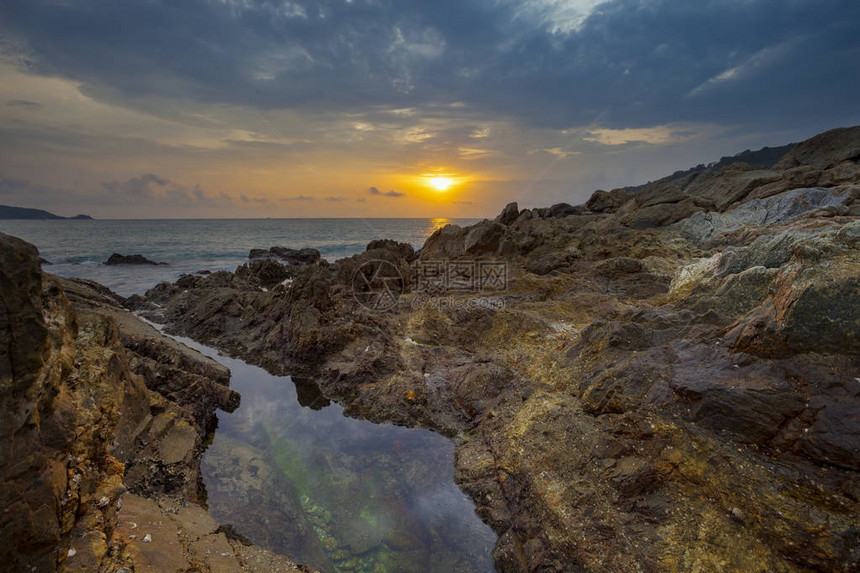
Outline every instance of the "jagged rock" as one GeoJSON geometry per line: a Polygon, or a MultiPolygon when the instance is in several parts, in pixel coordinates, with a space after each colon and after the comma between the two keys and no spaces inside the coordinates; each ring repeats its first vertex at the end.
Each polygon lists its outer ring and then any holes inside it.
{"type": "Polygon", "coordinates": [[[641,209],[667,203],[677,203],[687,198],[683,188],[676,182],[657,182],[647,185],[632,196],[636,201],[637,207],[641,209]]]}
{"type": "Polygon", "coordinates": [[[621,223],[634,229],[645,229],[665,226],[690,217],[694,213],[702,210],[697,206],[693,200],[689,198],[676,203],[671,202],[655,204],[633,210],[619,219],[621,223]]]}
{"type": "Polygon", "coordinates": [[[754,226],[761,227],[794,220],[818,209],[843,205],[852,198],[852,187],[796,189],[762,199],[752,200],[724,213],[708,212],[696,212],[686,219],[675,224],[670,228],[691,242],[702,244],[720,234],[735,230],[745,226],[754,226]]]}
{"type": "Polygon", "coordinates": [[[471,228],[466,235],[464,240],[463,247],[465,253],[472,254],[494,254],[498,252],[502,246],[505,235],[505,226],[499,223],[488,221],[484,221],[471,228]]]}
{"type": "Polygon", "coordinates": [[[601,190],[595,191],[587,202],[586,207],[591,211],[597,213],[612,213],[616,211],[629,199],[629,195],[626,189],[615,189],[609,192],[601,190]]]}
{"type": "Polygon", "coordinates": [[[321,256],[320,252],[318,250],[310,248],[303,248],[298,250],[279,247],[273,247],[269,250],[277,256],[291,264],[311,264],[320,260],[321,256]]]}
{"type": "Polygon", "coordinates": [[[709,202],[718,211],[723,211],[735,203],[742,200],[759,187],[777,181],[781,178],[781,174],[775,171],[765,170],[746,171],[738,170],[736,165],[731,165],[718,172],[707,172],[696,178],[684,191],[688,196],[709,202]]]}
{"type": "MultiPolygon", "coordinates": [[[[499,571],[684,571],[690,568],[769,571],[852,570],[860,568],[856,527],[860,457],[858,373],[858,227],[854,210],[860,190],[855,184],[821,188],[825,170],[833,182],[852,178],[853,166],[842,161],[827,169],[796,166],[765,171],[736,162],[728,169],[703,169],[638,189],[594,193],[587,208],[543,208],[522,211],[510,225],[488,220],[465,228],[448,226],[433,233],[419,253],[418,264],[435,263],[443,269],[498,262],[505,264],[507,280],[503,290],[483,293],[446,291],[443,304],[430,305],[424,293],[405,291],[397,304],[383,312],[368,311],[355,300],[349,283],[371,254],[401,271],[409,266],[399,249],[380,246],[324,269],[314,268],[285,297],[246,289],[225,279],[223,287],[160,287],[148,297],[164,297],[170,329],[215,342],[219,347],[281,373],[307,368],[325,395],[343,404],[348,415],[430,428],[456,438],[456,480],[476,502],[478,514],[501,535],[493,555],[499,571]]],[[[354,541],[361,548],[376,543],[363,534],[354,541]]]]}
{"type": "Polygon", "coordinates": [[[294,276],[294,270],[287,266],[280,263],[272,258],[261,258],[253,259],[246,263],[236,268],[235,275],[249,281],[259,284],[263,286],[270,287],[294,276]]]}
{"type": "Polygon", "coordinates": [[[704,280],[713,278],[721,259],[722,254],[718,253],[710,257],[696,260],[687,265],[678,268],[670,285],[669,292],[670,300],[679,300],[690,295],[704,280]]]}
{"type": "Polygon", "coordinates": [[[465,233],[464,229],[456,225],[448,224],[437,230],[426,240],[424,245],[420,252],[420,257],[425,260],[430,259],[442,259],[455,258],[463,254],[464,247],[465,233]]]}
{"type": "Polygon", "coordinates": [[[845,247],[856,249],[860,249],[860,220],[853,220],[842,227],[836,234],[835,238],[837,243],[845,247]]]}
{"type": "Polygon", "coordinates": [[[410,262],[416,258],[416,254],[414,249],[411,244],[398,242],[390,239],[382,239],[380,240],[374,240],[369,243],[366,248],[366,252],[380,250],[389,250],[395,252],[398,257],[407,261],[410,262]]]}
{"type": "Polygon", "coordinates": [[[782,356],[794,352],[853,353],[860,351],[860,290],[858,284],[860,269],[856,251],[839,256],[839,264],[809,265],[783,268],[775,279],[773,303],[749,321],[741,323],[735,330],[735,347],[757,355],[770,356],[782,356]]]}
{"type": "Polygon", "coordinates": [[[817,186],[821,177],[821,171],[809,165],[803,165],[782,172],[779,180],[764,184],[755,188],[748,196],[751,199],[759,199],[768,197],[782,193],[789,190],[801,188],[811,188],[817,186]]]}
{"type": "Polygon", "coordinates": [[[776,235],[762,235],[748,245],[739,247],[730,246],[723,249],[716,273],[717,278],[742,272],[747,269],[757,266],[768,268],[779,268],[789,261],[793,255],[796,246],[811,236],[807,233],[787,232],[776,235]]]}
{"type": "Polygon", "coordinates": [[[553,251],[529,257],[524,264],[524,268],[530,272],[540,275],[546,275],[557,270],[567,268],[572,261],[580,257],[582,253],[577,250],[571,250],[567,251],[553,251]]]}
{"type": "Polygon", "coordinates": [[[122,255],[114,252],[103,264],[108,265],[149,265],[164,266],[168,264],[164,262],[154,262],[139,254],[129,255],[122,255]]]}
{"type": "MultiPolygon", "coordinates": [[[[205,510],[193,504],[201,498],[199,462],[217,408],[236,408],[239,396],[228,388],[229,371],[161,334],[120,307],[121,298],[93,282],[42,275],[36,248],[24,242],[0,233],[0,431],[0,438],[7,445],[0,450],[0,502],[6,510],[0,514],[0,555],[6,569],[17,571],[119,571],[133,567],[137,571],[161,571],[164,567],[191,570],[222,567],[232,571],[252,571],[251,560],[259,564],[258,570],[298,570],[290,560],[255,548],[234,547],[208,530],[205,538],[194,537],[187,548],[179,544],[182,535],[176,528],[162,535],[154,529],[123,536],[117,516],[125,498],[124,521],[138,499],[155,509],[160,506],[136,496],[121,497],[128,488],[143,496],[170,494],[170,503],[183,505],[177,516],[189,511],[205,517],[205,510]],[[221,561],[212,554],[217,549],[230,558],[221,561]]],[[[161,526],[169,513],[158,508],[151,517],[161,526]]],[[[186,532],[193,522],[177,518],[186,532]]]]}
{"type": "Polygon", "coordinates": [[[63,371],[70,372],[74,355],[72,334],[49,326],[45,318],[70,321],[70,328],[76,328],[65,301],[48,299],[48,310],[43,305],[41,275],[36,247],[0,232],[0,405],[4,414],[0,418],[0,439],[4,445],[0,452],[0,467],[4,468],[0,485],[0,501],[5,509],[0,515],[0,558],[9,570],[55,570],[58,558],[53,549],[67,542],[71,528],[60,513],[67,484],[64,452],[72,445],[75,419],[74,403],[58,396],[63,388],[63,371]]]}
{"type": "Polygon", "coordinates": [[[278,246],[274,246],[267,250],[261,249],[252,249],[249,254],[249,259],[257,259],[269,257],[280,259],[291,265],[306,265],[315,263],[321,260],[321,255],[318,250],[310,248],[294,249],[278,246]]]}
{"type": "Polygon", "coordinates": [[[842,185],[855,184],[860,183],[860,163],[857,161],[846,161],[836,166],[821,173],[820,177],[817,183],[818,186],[827,187],[833,187],[842,185]]]}
{"type": "Polygon", "coordinates": [[[509,225],[516,221],[520,214],[517,202],[512,202],[507,204],[501,213],[496,217],[495,222],[505,225],[509,225]]]}
{"type": "Polygon", "coordinates": [[[550,207],[547,216],[555,218],[563,218],[572,215],[582,215],[586,209],[582,206],[572,206],[566,203],[559,203],[550,207]]]}
{"type": "Polygon", "coordinates": [[[834,129],[818,135],[797,145],[782,158],[776,165],[776,169],[790,169],[802,165],[808,165],[820,170],[828,169],[848,160],[856,162],[860,157],[860,126],[834,129]]]}

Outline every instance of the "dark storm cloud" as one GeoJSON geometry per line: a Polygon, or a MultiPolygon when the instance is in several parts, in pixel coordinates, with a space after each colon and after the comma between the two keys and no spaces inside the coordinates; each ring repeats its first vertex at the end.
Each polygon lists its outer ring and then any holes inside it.
{"type": "Polygon", "coordinates": [[[246,0],[162,2],[7,0],[0,9],[6,52],[19,55],[33,73],[65,75],[80,82],[87,93],[123,104],[151,96],[248,105],[263,109],[294,108],[365,111],[375,106],[422,106],[460,101],[479,109],[521,119],[533,125],[561,128],[599,121],[605,127],[639,127],[679,121],[745,123],[771,127],[813,115],[818,122],[856,117],[856,94],[860,88],[860,43],[855,27],[860,18],[860,3],[855,0],[611,0],[599,6],[576,31],[552,33],[551,10],[536,10],[532,20],[523,6],[558,6],[564,1],[537,0],[527,5],[505,0],[319,0],[246,0]]]}

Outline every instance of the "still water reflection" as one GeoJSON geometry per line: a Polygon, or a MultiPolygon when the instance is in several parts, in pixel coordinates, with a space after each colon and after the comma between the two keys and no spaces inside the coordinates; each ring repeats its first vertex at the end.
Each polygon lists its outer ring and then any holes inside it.
{"type": "Polygon", "coordinates": [[[231,368],[233,387],[242,394],[242,405],[232,414],[219,413],[219,427],[202,463],[210,510],[221,523],[228,523],[255,543],[330,572],[493,572],[490,552],[496,539],[494,533],[477,518],[472,502],[453,483],[453,444],[430,431],[375,424],[344,417],[340,406],[329,403],[316,392],[312,383],[299,382],[299,393],[290,377],[275,377],[260,368],[222,356],[187,339],[179,339],[231,368]]]}

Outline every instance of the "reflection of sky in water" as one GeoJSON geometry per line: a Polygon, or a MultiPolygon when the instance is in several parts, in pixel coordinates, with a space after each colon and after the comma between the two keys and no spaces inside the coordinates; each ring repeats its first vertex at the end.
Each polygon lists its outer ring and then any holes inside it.
{"type": "Polygon", "coordinates": [[[293,556],[332,571],[362,571],[479,572],[492,571],[490,553],[496,536],[475,514],[473,504],[453,483],[453,446],[448,440],[429,431],[381,425],[345,417],[341,406],[332,403],[317,410],[299,405],[295,386],[289,377],[276,377],[241,361],[213,355],[213,351],[185,339],[180,340],[214,357],[232,370],[232,387],[242,394],[242,404],[234,414],[219,413],[219,426],[212,446],[204,458],[203,468],[212,512],[221,521],[230,523],[260,545],[293,552],[293,556]],[[243,513],[229,496],[243,484],[222,482],[230,468],[211,467],[207,460],[220,456],[220,452],[236,453],[243,447],[236,444],[248,444],[253,455],[234,459],[262,460],[283,470],[284,485],[273,487],[297,499],[310,524],[307,535],[320,539],[329,563],[320,563],[312,548],[318,539],[279,546],[277,538],[248,534],[270,518],[264,516],[270,502],[264,495],[257,507],[243,513]]]}

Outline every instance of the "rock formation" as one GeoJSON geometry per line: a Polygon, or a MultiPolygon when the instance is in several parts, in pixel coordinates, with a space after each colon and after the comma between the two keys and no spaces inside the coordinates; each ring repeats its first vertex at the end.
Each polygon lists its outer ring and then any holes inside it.
{"type": "Polygon", "coordinates": [[[114,253],[102,264],[109,265],[167,265],[167,263],[161,262],[156,262],[152,261],[140,254],[128,255],[123,255],[118,253],[114,253]]]}
{"type": "MultiPolygon", "coordinates": [[[[278,373],[312,375],[327,398],[344,403],[348,415],[434,429],[456,443],[456,479],[500,537],[494,555],[498,571],[851,571],[860,569],[860,384],[860,126],[826,133],[798,145],[766,169],[735,162],[693,171],[637,188],[596,191],[585,205],[527,209],[511,204],[496,218],[463,228],[449,224],[432,235],[419,252],[391,241],[373,241],[364,253],[333,263],[264,256],[229,272],[183,277],[125,301],[126,305],[178,332],[278,373]],[[366,303],[367,278],[383,267],[404,294],[384,311],[366,303]]],[[[210,429],[208,411],[235,403],[216,366],[195,360],[159,360],[180,351],[140,326],[125,326],[117,300],[91,283],[42,279],[34,251],[4,237],[3,407],[13,414],[2,429],[9,443],[3,499],[16,511],[3,517],[4,559],[24,554],[49,566],[85,557],[90,564],[150,558],[113,515],[119,489],[133,490],[133,511],[169,513],[159,522],[173,534],[203,523],[199,539],[238,553],[251,550],[222,535],[190,502],[200,436],[210,429]],[[96,532],[67,559],[71,530],[96,532]]],[[[183,550],[187,564],[205,553],[195,543],[183,550]]]]}
{"type": "Polygon", "coordinates": [[[500,537],[494,554],[498,571],[774,571],[857,570],[860,566],[857,514],[860,509],[860,219],[860,127],[826,133],[800,144],[767,170],[737,162],[632,189],[597,191],[585,205],[520,210],[512,203],[495,219],[468,227],[446,226],[430,236],[414,261],[409,246],[374,242],[365,253],[342,261],[197,277],[182,285],[160,285],[134,303],[165,323],[168,330],[196,338],[275,372],[313,375],[327,397],[344,403],[350,415],[436,429],[455,440],[457,481],[500,537]],[[399,270],[407,291],[392,310],[374,313],[352,296],[355,273],[382,260],[399,270]],[[471,280],[472,290],[423,287],[416,276],[424,269],[458,269],[458,281],[471,280]],[[480,262],[503,263],[506,271],[502,289],[481,289],[480,262]]]}
{"type": "Polygon", "coordinates": [[[288,264],[299,265],[311,264],[320,261],[321,255],[318,250],[310,248],[294,249],[278,246],[273,246],[269,250],[257,249],[252,249],[249,254],[250,259],[272,258],[280,260],[288,264]]]}
{"type": "Polygon", "coordinates": [[[36,248],[18,239],[0,233],[0,403],[0,439],[6,445],[0,452],[0,501],[5,510],[0,516],[0,559],[8,571],[299,571],[291,561],[227,536],[201,506],[200,456],[215,425],[215,409],[234,410],[240,397],[228,387],[228,369],[166,337],[119,306],[123,300],[101,286],[88,281],[63,279],[42,273],[36,248]]]}

